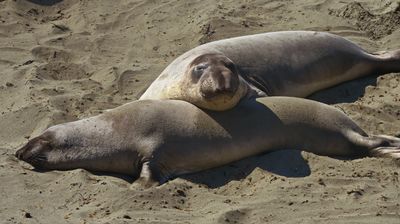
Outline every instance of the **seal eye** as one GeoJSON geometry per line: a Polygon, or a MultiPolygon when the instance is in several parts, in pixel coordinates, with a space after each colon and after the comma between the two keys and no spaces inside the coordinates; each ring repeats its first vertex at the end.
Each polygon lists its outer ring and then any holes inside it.
{"type": "Polygon", "coordinates": [[[202,76],[204,72],[209,66],[208,64],[202,63],[203,64],[199,64],[193,67],[191,74],[191,76],[192,82],[197,83],[200,79],[202,76]]]}
{"type": "Polygon", "coordinates": [[[198,64],[200,65],[196,65],[193,70],[196,74],[202,74],[203,72],[208,66],[207,64],[198,64]]]}

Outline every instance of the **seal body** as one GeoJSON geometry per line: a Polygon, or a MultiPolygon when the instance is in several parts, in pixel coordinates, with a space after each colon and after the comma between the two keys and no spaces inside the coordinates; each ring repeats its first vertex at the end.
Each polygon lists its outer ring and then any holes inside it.
{"type": "Polygon", "coordinates": [[[325,32],[303,31],[283,31],[251,35],[221,40],[201,45],[185,53],[174,60],[147,89],[140,99],[177,99],[190,102],[200,107],[212,110],[224,110],[229,109],[236,105],[242,98],[279,95],[286,96],[305,97],[315,92],[349,80],[372,74],[379,74],[400,71],[400,51],[384,52],[370,54],[355,44],[339,36],[325,32]],[[222,72],[224,67],[231,72],[222,72]],[[206,94],[205,92],[214,92],[214,94],[206,94]]]}
{"type": "Polygon", "coordinates": [[[400,157],[400,139],[388,136],[369,136],[341,111],[324,104],[304,99],[285,97],[267,97],[254,100],[244,101],[233,109],[223,112],[204,111],[187,102],[172,100],[165,101],[151,100],[141,100],[126,104],[97,116],[73,122],[57,125],[49,128],[41,135],[31,140],[16,153],[17,157],[41,169],[55,169],[64,170],[78,168],[127,174],[138,177],[148,186],[154,183],[160,184],[177,175],[195,172],[227,164],[247,157],[274,150],[285,149],[303,149],[320,155],[337,156],[381,156],[400,157]]]}

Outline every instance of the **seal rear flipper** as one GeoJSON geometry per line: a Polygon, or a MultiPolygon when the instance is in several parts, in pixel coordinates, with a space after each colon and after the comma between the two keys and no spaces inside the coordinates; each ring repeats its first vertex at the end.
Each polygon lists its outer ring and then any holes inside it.
{"type": "Polygon", "coordinates": [[[400,138],[395,137],[386,135],[374,135],[369,138],[379,141],[379,144],[373,148],[369,150],[369,155],[375,157],[384,157],[395,158],[399,159],[400,157],[400,138]]]}
{"type": "Polygon", "coordinates": [[[370,150],[370,156],[377,157],[386,157],[391,158],[400,159],[400,147],[379,147],[370,150]]]}
{"type": "Polygon", "coordinates": [[[381,157],[400,158],[400,138],[395,137],[386,135],[375,135],[365,136],[354,134],[349,137],[351,142],[356,146],[367,152],[367,156],[376,157],[381,157]]]}
{"type": "Polygon", "coordinates": [[[383,74],[396,72],[400,72],[400,49],[396,50],[390,51],[381,51],[370,54],[375,58],[376,58],[378,65],[377,65],[379,73],[383,74]]]}

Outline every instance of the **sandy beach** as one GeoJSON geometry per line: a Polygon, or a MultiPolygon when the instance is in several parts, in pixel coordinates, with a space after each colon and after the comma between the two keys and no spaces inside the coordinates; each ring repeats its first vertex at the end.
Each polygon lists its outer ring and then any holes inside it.
{"type": "MultiPolygon", "coordinates": [[[[122,176],[112,176],[83,170],[40,172],[32,171],[32,167],[14,157],[15,151],[29,139],[38,135],[49,126],[88,117],[137,99],[168,64],[185,51],[207,42],[235,36],[283,30],[308,30],[325,31],[340,35],[358,44],[370,52],[400,48],[400,2],[395,0],[318,0],[314,1],[302,0],[191,1],[173,0],[156,1],[146,0],[97,1],[81,0],[0,0],[0,195],[0,223],[207,223],[400,223],[400,161],[387,158],[365,158],[353,160],[343,160],[315,155],[310,153],[286,150],[250,158],[222,167],[178,178],[156,188],[142,189],[131,187],[132,178],[122,176]]],[[[315,94],[311,98],[340,108],[370,134],[384,134],[400,137],[400,73],[394,73],[355,80],[315,94]]]]}

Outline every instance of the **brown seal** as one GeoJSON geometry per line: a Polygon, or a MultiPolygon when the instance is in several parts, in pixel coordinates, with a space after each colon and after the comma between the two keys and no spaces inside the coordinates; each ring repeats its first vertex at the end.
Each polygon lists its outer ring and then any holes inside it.
{"type": "Polygon", "coordinates": [[[305,97],[315,92],[349,80],[372,74],[380,74],[400,71],[400,51],[382,52],[370,54],[355,44],[339,36],[324,32],[304,31],[284,31],[267,33],[231,38],[208,43],[197,47],[185,53],[174,60],[147,89],[140,99],[176,99],[186,101],[205,109],[221,111],[234,107],[242,98],[266,96],[288,96],[305,97]]]}
{"type": "Polygon", "coordinates": [[[199,171],[227,164],[247,157],[274,150],[292,148],[330,156],[383,156],[400,158],[400,139],[395,137],[368,135],[342,112],[328,105],[304,99],[287,97],[266,97],[244,101],[231,110],[222,112],[204,111],[186,101],[166,100],[140,100],[119,107],[94,117],[58,125],[49,128],[41,135],[31,140],[16,152],[16,156],[37,168],[65,170],[77,168],[126,174],[138,177],[147,185],[160,184],[175,176],[199,171]]]}

